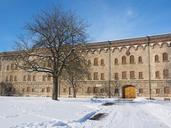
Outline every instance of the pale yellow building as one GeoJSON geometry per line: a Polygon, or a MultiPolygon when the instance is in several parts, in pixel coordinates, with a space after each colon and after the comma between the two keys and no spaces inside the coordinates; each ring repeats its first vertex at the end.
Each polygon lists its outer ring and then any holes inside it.
{"type": "MultiPolygon", "coordinates": [[[[77,96],[109,96],[109,87],[111,96],[116,96],[130,98],[145,96],[145,97],[149,97],[150,91],[151,89],[151,97],[170,97],[171,95],[171,42],[171,34],[163,34],[165,35],[160,35],[137,38],[119,40],[93,43],[89,43],[86,50],[82,52],[87,55],[88,62],[91,66],[91,72],[85,81],[80,81],[77,90],[77,96]]],[[[15,67],[13,53],[15,52],[7,52],[3,53],[0,53],[0,81],[4,83],[11,83],[12,86],[16,95],[22,95],[47,96],[51,96],[52,90],[52,79],[45,74],[41,73],[29,73],[15,67]]],[[[71,95],[72,90],[69,86],[65,81],[61,81],[60,92],[60,96],[67,96],[71,95]]]]}

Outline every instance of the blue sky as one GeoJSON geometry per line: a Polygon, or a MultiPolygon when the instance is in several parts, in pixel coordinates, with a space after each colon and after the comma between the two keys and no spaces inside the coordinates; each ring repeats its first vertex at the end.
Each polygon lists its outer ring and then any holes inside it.
{"type": "Polygon", "coordinates": [[[135,37],[167,33],[171,33],[171,0],[0,0],[0,51],[4,51],[13,50],[14,44],[18,36],[24,33],[24,25],[29,22],[33,21],[33,16],[40,13],[41,10],[45,10],[55,5],[60,6],[66,10],[72,10],[78,15],[88,22],[89,26],[88,30],[89,36],[89,40],[93,42],[96,41],[114,40],[119,39],[135,37]]]}

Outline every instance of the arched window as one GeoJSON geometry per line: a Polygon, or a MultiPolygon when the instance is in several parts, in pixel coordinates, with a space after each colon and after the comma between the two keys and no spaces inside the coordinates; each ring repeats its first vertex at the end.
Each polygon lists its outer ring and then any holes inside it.
{"type": "Polygon", "coordinates": [[[124,56],[122,56],[122,64],[126,64],[126,57],[124,56]]]}
{"type": "Polygon", "coordinates": [[[159,56],[157,55],[156,54],[154,60],[155,58],[155,62],[159,62],[159,56]]]}
{"type": "Polygon", "coordinates": [[[94,58],[94,66],[98,66],[98,58],[94,58]]]}
{"type": "Polygon", "coordinates": [[[169,76],[169,70],[168,69],[164,69],[163,72],[163,78],[168,78],[169,76]]]}
{"type": "Polygon", "coordinates": [[[134,56],[132,54],[130,57],[130,64],[134,64],[135,63],[134,58],[134,56]]]}
{"type": "Polygon", "coordinates": [[[104,59],[101,59],[101,66],[102,66],[106,65],[104,63],[104,59]]]}
{"type": "Polygon", "coordinates": [[[163,60],[164,62],[168,61],[168,54],[167,53],[163,53],[163,60]]]}
{"type": "Polygon", "coordinates": [[[164,87],[164,94],[169,94],[170,92],[170,88],[168,87],[164,87]]]}
{"type": "Polygon", "coordinates": [[[155,78],[158,79],[160,78],[160,73],[161,72],[157,71],[155,73],[155,78]]]}
{"type": "Polygon", "coordinates": [[[116,65],[118,65],[118,60],[119,59],[115,58],[114,63],[116,65]]]}
{"type": "Polygon", "coordinates": [[[143,63],[142,58],[140,55],[138,58],[138,63],[143,63]]]}

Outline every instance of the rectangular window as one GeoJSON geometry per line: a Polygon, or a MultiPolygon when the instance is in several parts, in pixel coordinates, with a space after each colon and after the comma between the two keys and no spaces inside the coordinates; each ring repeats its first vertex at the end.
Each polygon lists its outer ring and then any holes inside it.
{"type": "Polygon", "coordinates": [[[14,76],[10,75],[10,81],[13,81],[13,77],[14,76]]]}
{"type": "Polygon", "coordinates": [[[93,88],[93,93],[97,93],[98,92],[98,88],[96,87],[93,88]]]}
{"type": "Polygon", "coordinates": [[[14,64],[11,64],[11,70],[14,70],[14,64]]]}
{"type": "Polygon", "coordinates": [[[100,93],[104,93],[104,88],[102,88],[101,90],[100,88],[100,93]]]}
{"type": "Polygon", "coordinates": [[[139,79],[143,79],[143,72],[139,72],[139,79]]]}
{"type": "Polygon", "coordinates": [[[7,65],[7,70],[9,70],[9,65],[7,65]]]}
{"type": "Polygon", "coordinates": [[[42,81],[46,81],[46,76],[44,74],[42,77],[42,81]]]}
{"type": "Polygon", "coordinates": [[[114,73],[114,79],[117,80],[119,79],[118,73],[114,73]]]}
{"type": "Polygon", "coordinates": [[[98,58],[94,58],[94,66],[98,66],[98,58]]]}
{"type": "Polygon", "coordinates": [[[122,73],[122,79],[127,79],[127,73],[128,72],[124,71],[122,73]]]}
{"type": "Polygon", "coordinates": [[[98,72],[94,72],[94,80],[98,80],[98,72]]]}
{"type": "Polygon", "coordinates": [[[164,92],[165,94],[169,94],[170,92],[170,88],[168,87],[164,87],[164,92]]]}
{"type": "Polygon", "coordinates": [[[51,90],[50,86],[49,88],[48,86],[46,89],[47,92],[50,92],[51,90]]]}
{"type": "Polygon", "coordinates": [[[115,94],[118,94],[119,93],[119,89],[117,87],[115,90],[115,94]]]}
{"type": "Polygon", "coordinates": [[[24,74],[23,79],[23,81],[26,81],[26,76],[24,74]]]}
{"type": "Polygon", "coordinates": [[[105,66],[104,61],[104,59],[101,59],[101,66],[105,66]]]}
{"type": "Polygon", "coordinates": [[[156,94],[160,94],[160,89],[156,89],[156,94]]]}
{"type": "Polygon", "coordinates": [[[14,79],[14,81],[17,81],[17,76],[15,76],[14,79]]]}
{"type": "Polygon", "coordinates": [[[134,71],[130,71],[130,79],[135,79],[135,72],[134,71]]]}
{"type": "Polygon", "coordinates": [[[8,76],[6,76],[6,81],[8,81],[8,76]]]}
{"type": "Polygon", "coordinates": [[[106,79],[104,77],[104,73],[101,73],[101,80],[102,80],[106,79]]]}
{"type": "Polygon", "coordinates": [[[91,93],[91,87],[88,87],[87,89],[87,93],[91,93]]]}
{"type": "Polygon", "coordinates": [[[31,81],[31,75],[28,75],[27,80],[27,81],[31,81]]]}
{"type": "Polygon", "coordinates": [[[139,90],[139,93],[143,93],[143,89],[141,87],[139,90]]]}
{"type": "Polygon", "coordinates": [[[36,76],[34,74],[33,79],[33,81],[36,81],[36,76]]]}
{"type": "Polygon", "coordinates": [[[91,77],[91,73],[88,73],[87,79],[89,80],[93,79],[91,77]]]}
{"type": "Polygon", "coordinates": [[[51,76],[49,74],[47,77],[48,82],[49,81],[51,81],[51,76]]]}

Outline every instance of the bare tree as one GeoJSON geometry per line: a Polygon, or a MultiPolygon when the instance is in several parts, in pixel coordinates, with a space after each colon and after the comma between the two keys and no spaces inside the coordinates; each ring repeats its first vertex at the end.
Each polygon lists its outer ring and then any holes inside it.
{"type": "Polygon", "coordinates": [[[36,17],[34,21],[26,26],[26,30],[28,30],[28,37],[27,35],[28,40],[24,37],[20,38],[18,42],[16,43],[17,49],[21,52],[18,56],[17,59],[17,63],[18,67],[28,71],[42,72],[47,73],[53,77],[53,86],[52,99],[54,100],[58,100],[59,82],[59,78],[68,60],[73,53],[78,54],[74,51],[78,51],[82,45],[83,44],[85,44],[86,36],[86,26],[85,22],[78,17],[73,14],[69,12],[65,12],[61,10],[58,8],[54,8],[51,10],[47,11],[43,11],[41,14],[36,17]]]}
{"type": "MultiPolygon", "coordinates": [[[[76,98],[77,88],[79,87],[79,83],[83,80],[85,80],[85,79],[89,73],[89,65],[84,54],[77,54],[77,52],[73,52],[75,53],[71,56],[70,55],[70,59],[68,59],[68,61],[65,67],[65,69],[63,73],[63,78],[68,82],[71,87],[73,91],[72,90],[73,94],[73,97],[76,98]]],[[[70,91],[69,94],[71,93],[70,91]]]]}

